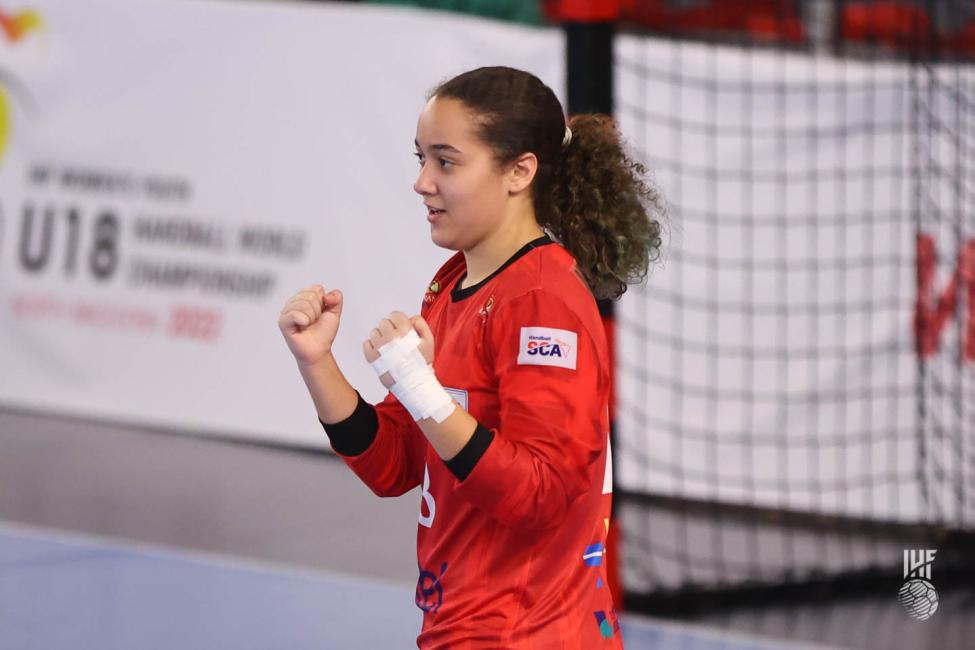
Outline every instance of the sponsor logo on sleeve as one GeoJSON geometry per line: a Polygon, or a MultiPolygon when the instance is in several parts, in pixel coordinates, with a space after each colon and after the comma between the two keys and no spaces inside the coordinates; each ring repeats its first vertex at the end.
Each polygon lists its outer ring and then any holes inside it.
{"type": "Polygon", "coordinates": [[[521,365],[542,365],[576,369],[577,345],[577,333],[561,329],[541,327],[521,327],[519,352],[517,363],[521,365]]]}

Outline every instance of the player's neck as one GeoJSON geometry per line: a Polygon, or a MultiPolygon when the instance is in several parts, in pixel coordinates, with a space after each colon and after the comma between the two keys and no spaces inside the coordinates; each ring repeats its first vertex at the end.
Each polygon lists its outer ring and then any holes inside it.
{"type": "Polygon", "coordinates": [[[517,220],[518,226],[499,228],[496,232],[473,248],[464,252],[466,267],[466,276],[463,280],[461,288],[467,288],[480,282],[489,276],[527,243],[544,235],[544,231],[538,225],[532,212],[529,218],[524,218],[517,220]]]}

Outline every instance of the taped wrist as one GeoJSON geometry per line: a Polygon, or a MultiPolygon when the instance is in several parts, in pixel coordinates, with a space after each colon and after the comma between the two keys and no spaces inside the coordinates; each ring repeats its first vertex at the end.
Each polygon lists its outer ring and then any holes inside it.
{"type": "Polygon", "coordinates": [[[379,377],[388,371],[395,383],[390,390],[409,412],[415,421],[430,417],[440,424],[452,413],[455,407],[451,398],[438,381],[431,365],[427,364],[419,349],[420,339],[414,330],[406,335],[389,342],[380,347],[378,351],[380,355],[371,365],[379,377]]]}

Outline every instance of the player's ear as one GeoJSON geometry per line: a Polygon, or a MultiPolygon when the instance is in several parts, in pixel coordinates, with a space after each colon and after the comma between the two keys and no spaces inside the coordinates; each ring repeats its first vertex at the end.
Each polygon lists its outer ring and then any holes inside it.
{"type": "Polygon", "coordinates": [[[527,152],[522,154],[511,163],[508,170],[509,190],[512,193],[518,193],[528,188],[536,173],[538,165],[538,160],[534,153],[527,152]]]}

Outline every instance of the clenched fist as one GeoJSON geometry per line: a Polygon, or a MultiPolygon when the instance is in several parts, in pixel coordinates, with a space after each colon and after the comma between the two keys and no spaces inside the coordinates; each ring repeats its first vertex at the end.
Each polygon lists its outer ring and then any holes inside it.
{"type": "Polygon", "coordinates": [[[343,303],[342,291],[335,289],[326,293],[323,285],[312,285],[298,292],[287,301],[279,316],[278,324],[289,348],[300,365],[313,365],[319,362],[329,354],[338,329],[343,303]]]}
{"type": "MultiPolygon", "coordinates": [[[[400,311],[393,311],[389,316],[381,320],[377,326],[371,331],[368,339],[363,342],[363,351],[366,359],[370,364],[379,357],[379,348],[391,341],[406,335],[411,330],[415,330],[421,341],[418,349],[428,364],[432,364],[434,359],[434,336],[429,326],[421,316],[408,317],[400,311]]],[[[388,372],[379,377],[381,381],[387,389],[393,385],[394,381],[388,372]]]]}

